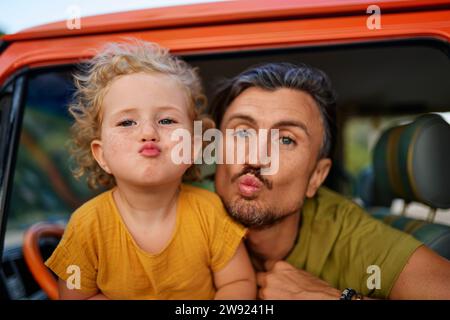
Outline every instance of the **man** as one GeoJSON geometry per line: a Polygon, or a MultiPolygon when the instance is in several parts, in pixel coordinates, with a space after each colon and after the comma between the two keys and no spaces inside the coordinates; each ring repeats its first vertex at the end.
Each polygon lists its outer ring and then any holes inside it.
{"type": "Polygon", "coordinates": [[[393,229],[372,218],[353,202],[321,186],[328,174],[332,163],[330,158],[335,128],[335,101],[329,80],[323,72],[309,67],[279,63],[265,65],[248,70],[227,82],[218,92],[212,104],[213,115],[220,130],[233,129],[242,132],[251,129],[279,129],[279,171],[272,175],[261,175],[262,164],[219,164],[216,171],[215,186],[229,213],[233,218],[249,228],[246,243],[258,273],[259,297],[265,299],[357,299],[366,297],[400,299],[443,298],[450,299],[450,262],[436,254],[409,235],[393,229]],[[381,280],[368,285],[369,269],[378,272],[381,280]]]}

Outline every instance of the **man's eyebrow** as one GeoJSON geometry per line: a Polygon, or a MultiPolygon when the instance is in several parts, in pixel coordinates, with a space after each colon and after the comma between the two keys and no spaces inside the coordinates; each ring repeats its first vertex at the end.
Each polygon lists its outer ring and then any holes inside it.
{"type": "Polygon", "coordinates": [[[290,120],[283,120],[274,124],[273,127],[277,128],[278,127],[298,127],[304,131],[309,138],[310,136],[310,132],[309,134],[308,127],[304,123],[300,121],[290,120]]]}
{"type": "Polygon", "coordinates": [[[238,120],[243,120],[255,125],[256,125],[256,121],[250,116],[245,114],[241,114],[239,113],[231,116],[230,117],[227,122],[229,123],[230,122],[233,120],[237,119],[238,120]]]}
{"type": "MultiPolygon", "coordinates": [[[[310,132],[309,134],[308,127],[303,122],[294,120],[281,120],[283,121],[276,122],[272,127],[276,128],[281,127],[297,127],[304,131],[309,138],[310,136],[310,132]]],[[[235,119],[242,120],[246,121],[252,124],[256,125],[257,123],[255,119],[248,115],[239,113],[233,115],[228,119],[228,123],[235,119]]]]}

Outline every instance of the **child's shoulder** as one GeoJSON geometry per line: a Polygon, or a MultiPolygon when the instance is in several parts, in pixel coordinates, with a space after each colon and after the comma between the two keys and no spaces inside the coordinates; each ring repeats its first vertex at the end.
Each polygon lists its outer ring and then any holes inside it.
{"type": "Polygon", "coordinates": [[[112,190],[107,191],[103,192],[81,205],[78,209],[75,210],[71,216],[70,220],[71,224],[83,222],[83,224],[88,224],[93,221],[98,219],[101,214],[110,210],[111,209],[107,207],[111,205],[110,201],[112,190]]]}
{"type": "Polygon", "coordinates": [[[181,190],[182,194],[187,195],[189,199],[197,204],[205,206],[212,206],[219,210],[223,210],[223,205],[221,200],[219,196],[215,193],[206,189],[187,184],[181,184],[181,190]]]}

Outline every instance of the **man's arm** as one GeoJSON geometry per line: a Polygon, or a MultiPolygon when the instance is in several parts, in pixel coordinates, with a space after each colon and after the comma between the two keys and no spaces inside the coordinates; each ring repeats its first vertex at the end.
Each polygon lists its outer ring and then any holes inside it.
{"type": "Polygon", "coordinates": [[[225,267],[219,271],[214,273],[214,282],[217,289],[215,299],[255,299],[256,295],[256,291],[255,274],[245,247],[243,243],[241,242],[235,254],[225,267]]]}
{"type": "MultiPolygon", "coordinates": [[[[421,246],[412,254],[399,276],[390,292],[389,299],[450,299],[450,261],[441,257],[425,246],[421,246]]],[[[262,272],[257,274],[257,281],[259,288],[258,296],[263,299],[339,299],[341,292],[324,281],[305,271],[298,269],[286,262],[282,261],[277,261],[269,272],[262,272]]]]}
{"type": "Polygon", "coordinates": [[[450,299],[450,261],[443,258],[425,246],[421,246],[412,254],[399,276],[390,292],[389,299],[450,299]]]}

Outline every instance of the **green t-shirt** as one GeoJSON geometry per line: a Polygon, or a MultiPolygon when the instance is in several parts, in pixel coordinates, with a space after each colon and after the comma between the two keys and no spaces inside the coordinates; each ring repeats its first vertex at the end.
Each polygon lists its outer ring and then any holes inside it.
{"type": "Polygon", "coordinates": [[[334,287],[342,290],[349,286],[365,296],[377,298],[388,298],[393,285],[406,264],[411,255],[422,243],[410,235],[395,229],[372,217],[356,204],[340,195],[322,186],[314,198],[305,199],[301,214],[299,235],[295,246],[286,260],[296,267],[307,271],[326,281],[334,287]],[[375,283],[373,279],[376,275],[373,267],[368,270],[369,266],[378,266],[380,273],[379,289],[369,289],[367,282],[373,288],[375,283]]]}
{"type": "MultiPolygon", "coordinates": [[[[348,287],[354,289],[362,295],[377,298],[388,298],[393,285],[412,254],[422,243],[410,235],[393,228],[370,216],[366,211],[350,200],[322,186],[313,198],[305,200],[301,214],[299,235],[296,243],[286,260],[297,268],[305,270],[324,280],[336,288],[342,290],[348,287]],[[367,284],[368,279],[373,288],[375,274],[373,269],[367,269],[372,266],[378,266],[380,273],[380,289],[369,289],[367,284]]],[[[214,191],[214,182],[206,179],[196,185],[214,191]]]]}

